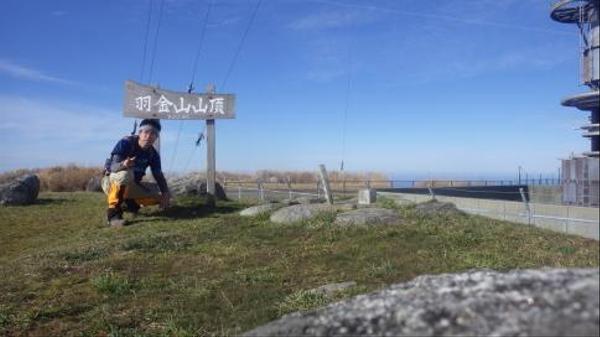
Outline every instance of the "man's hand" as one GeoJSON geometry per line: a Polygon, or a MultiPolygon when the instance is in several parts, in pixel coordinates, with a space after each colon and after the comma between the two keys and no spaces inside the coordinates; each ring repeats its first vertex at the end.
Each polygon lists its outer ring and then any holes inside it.
{"type": "Polygon", "coordinates": [[[128,169],[133,167],[135,164],[135,157],[130,157],[126,159],[122,162],[122,165],[128,169]]]}
{"type": "Polygon", "coordinates": [[[165,209],[166,209],[170,206],[171,196],[169,192],[165,193],[164,192],[161,196],[160,208],[164,210],[165,209]]]}

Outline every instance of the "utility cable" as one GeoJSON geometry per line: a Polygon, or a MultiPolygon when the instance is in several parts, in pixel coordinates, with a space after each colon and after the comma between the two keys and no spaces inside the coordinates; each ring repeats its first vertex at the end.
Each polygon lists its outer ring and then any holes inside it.
{"type": "Polygon", "coordinates": [[[156,53],[158,42],[158,38],[160,31],[162,20],[165,0],[161,0],[161,4],[160,4],[158,21],[156,31],[154,37],[154,41],[150,66],[148,83],[151,84],[152,80],[154,66],[154,62],[156,57],[156,53]]]}
{"type": "Polygon", "coordinates": [[[206,131],[206,126],[204,126],[204,128],[202,132],[200,132],[195,143],[195,145],[187,161],[183,171],[186,172],[196,151],[201,145],[201,141],[204,139],[205,129],[206,131]]]}
{"type": "Polygon", "coordinates": [[[348,72],[346,88],[345,96],[345,100],[344,115],[342,127],[342,155],[341,160],[340,171],[343,172],[344,170],[344,163],[346,147],[346,141],[347,123],[350,98],[351,85],[352,81],[352,60],[351,45],[348,52],[348,72]]]}
{"type": "Polygon", "coordinates": [[[145,69],[147,54],[147,50],[149,35],[151,19],[153,6],[153,0],[149,0],[149,7],[147,19],[145,32],[145,36],[143,50],[143,55],[141,71],[140,76],[140,81],[143,82],[144,77],[145,69]]]}
{"type": "Polygon", "coordinates": [[[171,157],[171,159],[168,172],[173,173],[172,170],[175,160],[179,143],[180,135],[182,130],[183,124],[183,120],[180,120],[179,123],[178,132],[177,130],[176,140],[174,148],[174,151],[171,157]]]}
{"type": "Polygon", "coordinates": [[[248,24],[243,34],[239,44],[234,54],[234,56],[228,68],[224,79],[219,90],[223,92],[226,84],[237,60],[249,31],[253,23],[260,6],[263,0],[258,0],[255,6],[248,24]]]}
{"type": "MultiPolygon", "coordinates": [[[[143,83],[144,77],[145,69],[147,54],[147,49],[151,19],[152,16],[153,0],[149,0],[149,5],[146,25],[144,43],[143,49],[142,64],[139,79],[140,82],[143,83]]],[[[132,130],[130,135],[135,135],[137,128],[138,124],[137,122],[137,118],[135,118],[132,130]]]]}
{"type": "MultiPolygon", "coordinates": [[[[204,39],[207,27],[210,14],[213,4],[214,0],[209,0],[208,6],[200,36],[198,47],[193,63],[192,72],[190,83],[188,87],[188,94],[191,94],[195,88],[194,89],[194,84],[199,58],[201,54],[204,39]]],[[[192,151],[188,159],[184,168],[184,171],[186,171],[196,150],[200,145],[201,140],[204,138],[204,131],[202,131],[195,142],[195,146],[192,151]]],[[[177,150],[181,128],[181,124],[176,139],[176,148],[172,160],[172,164],[174,161],[177,150]]]]}
{"type": "Polygon", "coordinates": [[[198,63],[201,52],[206,31],[209,17],[213,4],[214,0],[209,0],[207,11],[204,19],[204,23],[201,31],[198,48],[193,62],[192,75],[189,87],[188,92],[189,93],[194,90],[194,83],[197,70],[198,63]]]}

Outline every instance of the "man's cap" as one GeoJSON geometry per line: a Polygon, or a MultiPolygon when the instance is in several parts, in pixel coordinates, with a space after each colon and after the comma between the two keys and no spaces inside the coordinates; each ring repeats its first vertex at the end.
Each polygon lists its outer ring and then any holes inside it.
{"type": "Polygon", "coordinates": [[[140,123],[139,127],[139,131],[152,129],[158,133],[161,131],[161,127],[160,120],[156,119],[143,119],[140,123]]]}

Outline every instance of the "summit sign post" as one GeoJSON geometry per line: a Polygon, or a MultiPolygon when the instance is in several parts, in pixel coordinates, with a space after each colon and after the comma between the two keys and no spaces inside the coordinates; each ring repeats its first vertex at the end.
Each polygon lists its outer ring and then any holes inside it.
{"type": "Polygon", "coordinates": [[[216,94],[214,86],[209,85],[205,94],[194,94],[186,92],[175,92],[137,83],[133,81],[125,81],[125,95],[123,113],[125,117],[182,120],[206,120],[207,158],[206,174],[207,178],[207,204],[212,207],[215,203],[216,158],[215,143],[215,119],[235,119],[235,94],[216,94]]]}

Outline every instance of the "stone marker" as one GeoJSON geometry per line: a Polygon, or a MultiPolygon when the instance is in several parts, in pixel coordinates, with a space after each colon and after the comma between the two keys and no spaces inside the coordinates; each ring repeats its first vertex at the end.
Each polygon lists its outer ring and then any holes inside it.
{"type": "Polygon", "coordinates": [[[240,216],[256,216],[260,214],[267,213],[285,206],[284,204],[276,203],[266,203],[268,204],[263,204],[250,207],[245,209],[240,212],[240,216]]]}
{"type": "Polygon", "coordinates": [[[394,211],[390,209],[378,208],[361,208],[351,211],[337,214],[334,225],[346,227],[349,226],[365,226],[374,225],[393,224],[400,221],[399,215],[394,211]]]}
{"type": "Polygon", "coordinates": [[[376,202],[376,193],[375,189],[367,188],[369,189],[365,189],[359,190],[358,195],[358,204],[367,205],[368,205],[372,204],[376,202]]]}
{"type": "Polygon", "coordinates": [[[341,336],[345,335],[378,336],[592,336],[599,336],[599,270],[595,269],[562,269],[516,270],[505,273],[488,270],[474,270],[463,273],[420,276],[409,282],[397,284],[380,291],[354,297],[311,312],[289,314],[277,320],[247,332],[243,336],[341,336]]]}
{"type": "Polygon", "coordinates": [[[13,181],[0,185],[0,205],[26,205],[35,202],[38,196],[40,188],[40,181],[36,174],[28,174],[12,180],[13,181]]]}

